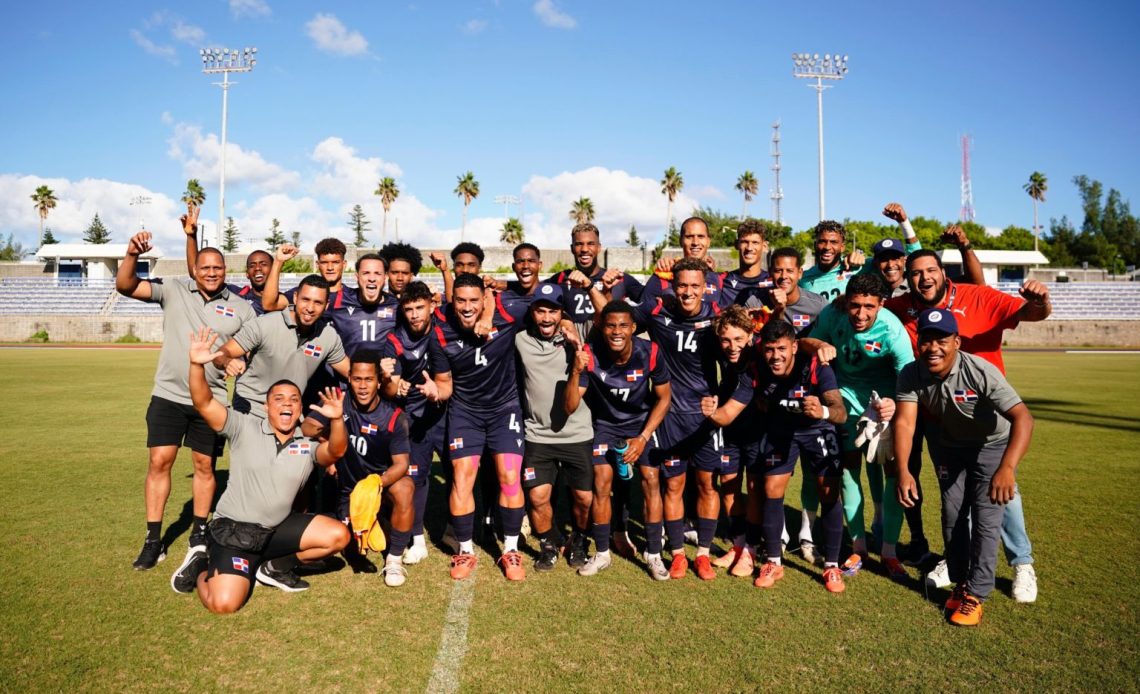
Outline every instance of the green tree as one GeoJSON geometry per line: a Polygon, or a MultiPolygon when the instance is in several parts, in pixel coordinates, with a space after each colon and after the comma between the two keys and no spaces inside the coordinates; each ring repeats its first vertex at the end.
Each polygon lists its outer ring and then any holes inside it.
{"type": "Polygon", "coordinates": [[[44,228],[44,231],[41,246],[46,245],[60,243],[54,236],[50,227],[44,228]]]}
{"type": "Polygon", "coordinates": [[[500,238],[501,243],[508,246],[513,246],[523,242],[525,234],[523,225],[519,219],[513,217],[505,221],[502,227],[500,238]]]}
{"type": "Polygon", "coordinates": [[[58,201],[52,189],[45,185],[39,185],[31,196],[39,217],[40,231],[40,247],[46,243],[44,235],[44,224],[50,211],[56,207],[58,201]]]}
{"type": "Polygon", "coordinates": [[[577,224],[592,222],[595,217],[595,210],[592,201],[586,197],[581,197],[573,202],[569,214],[569,218],[577,224]]]}
{"type": "Polygon", "coordinates": [[[106,244],[110,242],[111,238],[111,233],[105,226],[101,220],[97,212],[88,228],[84,232],[83,239],[86,243],[93,244],[106,244]]]}
{"type": "Polygon", "coordinates": [[[1050,260],[1050,264],[1057,267],[1074,267],[1078,262],[1074,254],[1074,248],[1076,244],[1077,233],[1066,215],[1059,220],[1050,219],[1049,248],[1047,254],[1050,260]]]}
{"type": "Polygon", "coordinates": [[[1101,218],[1102,214],[1101,199],[1103,188],[1099,181],[1093,180],[1084,175],[1078,175],[1073,178],[1073,182],[1078,188],[1082,201],[1082,206],[1084,213],[1084,219],[1081,228],[1083,232],[1095,233],[1101,231],[1101,218]]]}
{"type": "Polygon", "coordinates": [[[380,197],[381,202],[384,213],[383,220],[381,242],[382,245],[387,242],[387,235],[386,231],[388,214],[393,203],[398,197],[400,193],[396,181],[391,177],[384,177],[379,183],[378,187],[373,193],[380,197]]]}
{"type": "Polygon", "coordinates": [[[13,234],[10,233],[5,241],[0,244],[0,261],[18,261],[28,254],[28,250],[23,247],[20,243],[15,241],[13,234]]]}
{"type": "Polygon", "coordinates": [[[299,255],[285,262],[282,266],[282,273],[303,274],[307,274],[313,272],[313,263],[307,258],[299,255]]]}
{"type": "Polygon", "coordinates": [[[475,178],[472,172],[469,170],[464,174],[457,177],[457,185],[453,192],[464,201],[460,241],[465,240],[465,230],[467,218],[468,207],[473,200],[477,198],[480,192],[479,183],[475,178]]]}
{"type": "Polygon", "coordinates": [[[301,232],[295,230],[291,232],[291,242],[294,247],[300,248],[301,244],[301,232]]]}
{"type": "Polygon", "coordinates": [[[640,239],[635,225],[631,225],[626,240],[627,245],[632,248],[637,248],[640,244],[640,239]]]}
{"type": "Polygon", "coordinates": [[[684,183],[682,174],[675,167],[671,166],[664,173],[663,177],[660,182],[662,194],[667,197],[667,214],[665,227],[666,231],[666,237],[668,237],[673,225],[672,207],[677,196],[683,188],[684,183]]]}
{"type": "Polygon", "coordinates": [[[738,178],[734,189],[743,194],[743,205],[742,212],[740,219],[747,219],[747,208],[748,204],[758,192],[758,181],[753,172],[749,170],[745,170],[738,178]]]}
{"type": "Polygon", "coordinates": [[[276,251],[278,248],[286,243],[286,239],[280,228],[280,221],[274,217],[271,222],[270,236],[266,237],[265,241],[268,246],[271,253],[276,251]]]}
{"type": "Polygon", "coordinates": [[[361,248],[367,244],[366,233],[367,229],[370,225],[370,221],[366,217],[361,205],[356,204],[350,212],[348,221],[349,227],[354,235],[353,245],[357,248],[361,248]]]}
{"type": "MultiPolygon", "coordinates": [[[[1048,186],[1047,179],[1045,175],[1035,170],[1030,176],[1029,181],[1022,187],[1033,200],[1033,232],[1035,240],[1039,237],[1040,229],[1038,221],[1038,202],[1044,202],[1048,186]]],[[[1035,244],[1034,250],[1039,250],[1039,244],[1035,244]]]]}
{"type": "Polygon", "coordinates": [[[206,194],[204,190],[197,179],[189,179],[187,183],[186,188],[181,199],[183,203],[190,207],[200,208],[206,199],[206,194]]]}
{"type": "Polygon", "coordinates": [[[222,248],[226,253],[233,253],[237,251],[240,245],[240,236],[239,231],[234,222],[233,217],[227,217],[227,224],[223,232],[224,234],[222,248]]]}

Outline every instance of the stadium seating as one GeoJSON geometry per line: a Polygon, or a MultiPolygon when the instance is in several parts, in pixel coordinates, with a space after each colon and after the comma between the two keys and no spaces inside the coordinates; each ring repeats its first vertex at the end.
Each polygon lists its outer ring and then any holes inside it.
{"type": "MultiPolygon", "coordinates": [[[[1049,287],[1053,305],[1053,311],[1049,320],[1140,320],[1140,282],[1077,282],[1075,283],[1049,283],[1049,287]]],[[[996,287],[1009,295],[1018,296],[1019,283],[999,283],[996,287]]]]}

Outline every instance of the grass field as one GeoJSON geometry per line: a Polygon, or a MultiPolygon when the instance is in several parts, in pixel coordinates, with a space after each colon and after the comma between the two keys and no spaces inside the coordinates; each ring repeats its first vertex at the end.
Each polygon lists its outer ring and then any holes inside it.
{"type": "MultiPolygon", "coordinates": [[[[903,587],[870,570],[848,581],[846,594],[830,596],[817,581],[818,571],[791,557],[787,577],[773,590],[758,590],[742,579],[651,582],[638,566],[621,560],[597,578],[581,578],[566,568],[508,585],[484,553],[470,591],[465,653],[457,674],[461,691],[718,691],[855,689],[1136,691],[1140,680],[1140,598],[1134,585],[1140,554],[1140,401],[1140,355],[1074,355],[1036,352],[1007,354],[1009,376],[1037,418],[1036,438],[1019,475],[1041,587],[1036,605],[1017,605],[1008,595],[1012,571],[999,559],[998,590],[987,604],[982,627],[968,631],[947,626],[938,607],[943,591],[926,597],[918,579],[903,587]]],[[[125,691],[245,689],[347,691],[422,691],[428,688],[454,588],[439,550],[413,568],[403,589],[386,589],[377,575],[354,575],[347,570],[315,577],[311,591],[291,595],[260,587],[244,610],[226,619],[208,615],[195,598],[173,594],[168,578],[185,551],[185,524],[179,522],[190,497],[189,460],[180,458],[166,520],[177,534],[170,557],[153,572],[131,571],[143,531],[144,413],[158,352],[154,351],[0,349],[0,463],[8,501],[0,507],[0,690],[27,692],[74,690],[125,691]]],[[[440,531],[442,506],[437,493],[428,530],[440,531]]],[[[937,502],[926,504],[928,529],[937,529],[937,502]]],[[[923,485],[937,489],[927,465],[923,485]]]]}

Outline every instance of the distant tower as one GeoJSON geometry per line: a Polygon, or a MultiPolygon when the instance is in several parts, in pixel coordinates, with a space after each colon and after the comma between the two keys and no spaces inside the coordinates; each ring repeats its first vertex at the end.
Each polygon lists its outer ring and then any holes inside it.
{"type": "Polygon", "coordinates": [[[773,131],[772,140],[772,148],[771,155],[774,162],[770,169],[774,172],[774,185],[770,197],[773,203],[774,218],[777,224],[782,225],[781,206],[781,201],[783,197],[782,189],[780,185],[780,172],[781,170],[780,159],[781,154],[779,149],[780,137],[779,131],[780,127],[780,123],[778,119],[772,126],[773,131]]]}
{"type": "Polygon", "coordinates": [[[962,157],[961,188],[961,207],[958,220],[971,222],[975,222],[975,213],[973,204],[972,189],[970,174],[970,158],[971,138],[968,134],[961,137],[962,157]]]}

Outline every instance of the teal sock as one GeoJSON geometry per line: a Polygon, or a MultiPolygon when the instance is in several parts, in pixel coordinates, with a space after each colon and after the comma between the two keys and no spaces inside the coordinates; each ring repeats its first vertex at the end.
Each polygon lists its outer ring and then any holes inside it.
{"type": "Polygon", "coordinates": [[[862,541],[865,535],[864,506],[861,490],[859,471],[843,469],[843,486],[842,497],[844,514],[850,536],[853,542],[862,541]]]}
{"type": "Polygon", "coordinates": [[[884,496],[883,513],[884,519],[883,542],[894,545],[898,542],[904,520],[904,512],[895,492],[897,479],[889,476],[886,479],[886,489],[888,493],[884,496]]]}

